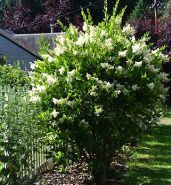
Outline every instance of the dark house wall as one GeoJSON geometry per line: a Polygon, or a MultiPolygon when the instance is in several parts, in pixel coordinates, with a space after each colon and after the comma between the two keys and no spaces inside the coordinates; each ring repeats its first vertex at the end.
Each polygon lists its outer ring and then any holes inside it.
{"type": "Polygon", "coordinates": [[[19,60],[21,64],[21,67],[26,70],[30,70],[30,66],[29,62],[33,62],[39,58],[39,57],[25,49],[19,45],[3,35],[0,34],[0,55],[3,55],[8,57],[8,63],[12,64],[16,61],[19,60]]]}
{"type": "Polygon", "coordinates": [[[12,64],[17,60],[21,62],[21,65],[22,69],[30,70],[30,66],[29,62],[33,62],[37,60],[37,59],[42,60],[38,53],[40,49],[39,40],[41,40],[43,38],[50,44],[51,48],[55,47],[56,46],[53,42],[53,39],[57,37],[59,35],[63,35],[64,33],[52,33],[32,34],[14,34],[11,32],[7,30],[4,30],[0,29],[0,59],[2,56],[6,56],[9,58],[8,63],[12,64]]]}

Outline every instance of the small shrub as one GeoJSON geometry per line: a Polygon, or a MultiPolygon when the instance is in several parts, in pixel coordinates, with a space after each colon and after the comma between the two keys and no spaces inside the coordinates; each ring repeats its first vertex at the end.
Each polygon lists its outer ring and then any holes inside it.
{"type": "Polygon", "coordinates": [[[125,143],[130,142],[138,137],[156,121],[159,115],[159,107],[161,99],[163,99],[166,91],[161,82],[167,79],[167,75],[161,71],[162,62],[167,61],[167,56],[162,54],[162,48],[152,51],[146,43],[148,39],[145,35],[140,39],[136,40],[134,36],[134,29],[128,25],[121,28],[122,17],[124,13],[124,9],[116,16],[118,2],[113,11],[113,15],[109,16],[105,6],[105,17],[103,21],[97,25],[93,25],[89,10],[86,15],[83,11],[84,24],[83,32],[79,32],[72,24],[67,30],[65,35],[56,38],[56,48],[50,50],[46,53],[42,54],[44,61],[37,61],[34,71],[31,76],[33,85],[31,101],[41,101],[44,112],[48,112],[52,120],[48,126],[51,136],[59,147],[57,153],[66,151],[62,148],[69,146],[65,153],[70,152],[84,158],[87,162],[95,184],[107,184],[108,176],[112,159],[114,153],[119,151],[125,143]]]}
{"type": "Polygon", "coordinates": [[[0,85],[17,86],[15,85],[20,86],[29,85],[30,79],[29,81],[29,77],[26,71],[22,70],[19,66],[20,65],[16,63],[14,66],[8,65],[0,65],[0,85]]]}
{"type": "Polygon", "coordinates": [[[167,47],[168,52],[170,52],[171,51],[170,47],[171,49],[171,43],[169,43],[171,39],[171,15],[167,16],[169,17],[160,20],[159,29],[159,37],[160,35],[159,43],[160,47],[162,45],[166,45],[167,47]]]}
{"type": "MultiPolygon", "coordinates": [[[[36,152],[41,145],[40,138],[42,142],[43,135],[42,137],[42,130],[39,126],[38,116],[41,109],[36,105],[31,104],[28,100],[27,92],[27,88],[23,87],[0,86],[0,147],[0,184],[3,185],[7,184],[14,185],[18,184],[22,185],[26,184],[26,182],[30,180],[31,176],[33,177],[34,167],[35,169],[35,160],[39,159],[38,155],[34,156],[36,152]]],[[[38,161],[36,163],[38,165],[38,161]]]]}
{"type": "Polygon", "coordinates": [[[129,23],[133,28],[134,26],[135,32],[135,37],[138,39],[140,39],[144,34],[149,33],[150,33],[151,36],[153,32],[154,34],[154,25],[152,19],[149,19],[151,18],[144,20],[139,18],[134,20],[129,20],[128,24],[129,23]]]}

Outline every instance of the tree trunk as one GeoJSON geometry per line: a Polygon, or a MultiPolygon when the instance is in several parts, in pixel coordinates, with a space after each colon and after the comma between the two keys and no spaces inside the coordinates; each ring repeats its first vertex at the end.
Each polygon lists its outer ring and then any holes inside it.
{"type": "Polygon", "coordinates": [[[108,172],[109,166],[108,162],[103,161],[102,163],[102,160],[96,160],[96,163],[93,167],[92,172],[93,180],[96,185],[106,185],[106,184],[108,177],[108,172]]]}

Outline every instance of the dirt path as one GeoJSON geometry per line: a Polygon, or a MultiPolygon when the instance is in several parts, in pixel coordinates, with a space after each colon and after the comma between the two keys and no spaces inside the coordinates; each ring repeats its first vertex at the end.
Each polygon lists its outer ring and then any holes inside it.
{"type": "Polygon", "coordinates": [[[160,120],[160,124],[169,125],[171,125],[171,118],[163,118],[160,120]]]}

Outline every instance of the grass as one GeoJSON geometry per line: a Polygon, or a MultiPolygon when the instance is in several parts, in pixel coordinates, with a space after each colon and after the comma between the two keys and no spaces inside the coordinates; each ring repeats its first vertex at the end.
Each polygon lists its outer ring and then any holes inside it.
{"type": "Polygon", "coordinates": [[[153,128],[152,129],[151,134],[146,135],[143,139],[142,143],[136,148],[129,163],[128,162],[129,169],[127,175],[126,173],[125,181],[125,185],[171,185],[171,124],[170,125],[164,125],[162,124],[153,128]]]}

